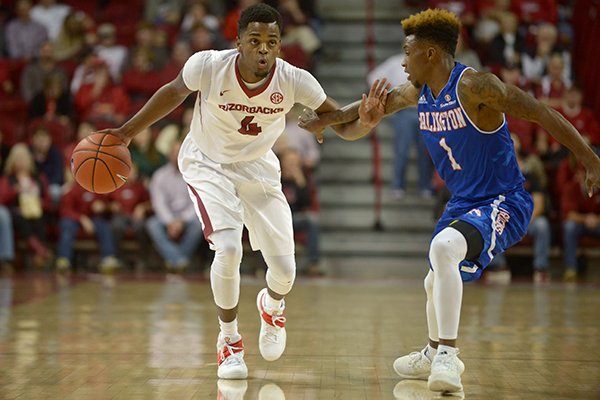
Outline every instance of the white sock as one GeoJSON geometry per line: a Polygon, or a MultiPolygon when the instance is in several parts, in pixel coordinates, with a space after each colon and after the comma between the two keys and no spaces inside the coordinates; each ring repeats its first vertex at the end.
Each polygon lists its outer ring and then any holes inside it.
{"type": "Polygon", "coordinates": [[[454,354],[458,351],[457,348],[445,345],[440,345],[442,344],[438,345],[438,349],[437,350],[438,354],[444,353],[445,352],[449,354],[454,354]]]}
{"type": "Polygon", "coordinates": [[[437,350],[428,344],[425,348],[423,353],[431,362],[435,356],[437,352],[437,350]]]}
{"type": "Polygon", "coordinates": [[[238,324],[237,318],[230,322],[224,322],[219,319],[219,323],[221,332],[226,341],[230,343],[234,343],[238,341],[241,337],[238,332],[238,324]]]}
{"type": "Polygon", "coordinates": [[[282,300],[278,300],[274,299],[270,296],[268,292],[267,291],[267,295],[265,297],[265,302],[264,306],[266,310],[270,311],[274,311],[279,310],[282,306],[283,302],[283,298],[282,300]]]}

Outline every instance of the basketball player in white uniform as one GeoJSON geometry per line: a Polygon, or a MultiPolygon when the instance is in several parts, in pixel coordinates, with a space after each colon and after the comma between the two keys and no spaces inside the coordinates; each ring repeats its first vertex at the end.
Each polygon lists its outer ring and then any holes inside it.
{"type": "MultiPolygon", "coordinates": [[[[295,103],[300,103],[319,114],[339,109],[336,103],[328,97],[312,75],[278,58],[282,23],[280,14],[270,6],[258,4],[243,10],[238,26],[237,48],[233,50],[199,52],[190,57],[178,77],[158,90],[143,108],[120,128],[102,131],[117,135],[129,142],[133,136],[172,111],[192,92],[198,92],[190,132],[185,139],[179,154],[179,168],[189,187],[189,192],[203,226],[204,234],[216,254],[211,267],[211,285],[218,313],[220,328],[217,343],[219,379],[243,379],[247,377],[242,340],[237,327],[237,315],[240,279],[239,267],[242,255],[242,227],[247,227],[253,249],[260,249],[268,267],[266,277],[267,287],[258,293],[257,306],[261,319],[259,347],[262,356],[268,361],[277,360],[284,351],[286,343],[284,296],[291,290],[295,277],[294,245],[291,210],[281,190],[279,161],[270,149],[284,129],[285,115],[295,103]]],[[[335,127],[342,138],[347,130],[358,138],[372,129],[358,121],[335,127]]]]}

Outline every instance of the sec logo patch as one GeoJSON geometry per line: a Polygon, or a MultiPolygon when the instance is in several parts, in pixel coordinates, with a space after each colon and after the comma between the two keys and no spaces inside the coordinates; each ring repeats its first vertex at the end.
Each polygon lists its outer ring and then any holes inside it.
{"type": "Polygon", "coordinates": [[[283,100],[283,96],[282,94],[278,92],[275,92],[271,94],[270,99],[273,104],[278,104],[282,102],[283,100]]]}

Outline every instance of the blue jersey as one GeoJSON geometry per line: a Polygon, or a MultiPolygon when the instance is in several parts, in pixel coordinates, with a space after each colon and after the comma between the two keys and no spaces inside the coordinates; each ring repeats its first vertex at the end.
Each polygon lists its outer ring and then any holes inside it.
{"type": "Polygon", "coordinates": [[[457,92],[457,86],[462,75],[469,67],[456,62],[448,82],[436,99],[426,84],[422,88],[418,104],[420,129],[437,171],[452,193],[456,203],[468,204],[481,199],[491,198],[521,187],[524,179],[517,162],[512,140],[504,116],[502,125],[493,132],[486,132],[479,129],[473,124],[462,107],[457,92]]]}

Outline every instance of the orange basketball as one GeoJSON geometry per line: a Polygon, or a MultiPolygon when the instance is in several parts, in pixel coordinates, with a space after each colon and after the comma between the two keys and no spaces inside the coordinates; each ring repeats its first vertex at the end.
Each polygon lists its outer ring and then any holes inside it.
{"type": "Polygon", "coordinates": [[[82,187],[88,191],[101,194],[113,192],[120,187],[125,184],[129,175],[132,162],[129,150],[123,141],[114,135],[101,133],[95,133],[81,140],[75,148],[72,154],[71,163],[71,168],[74,178],[82,187]]]}

